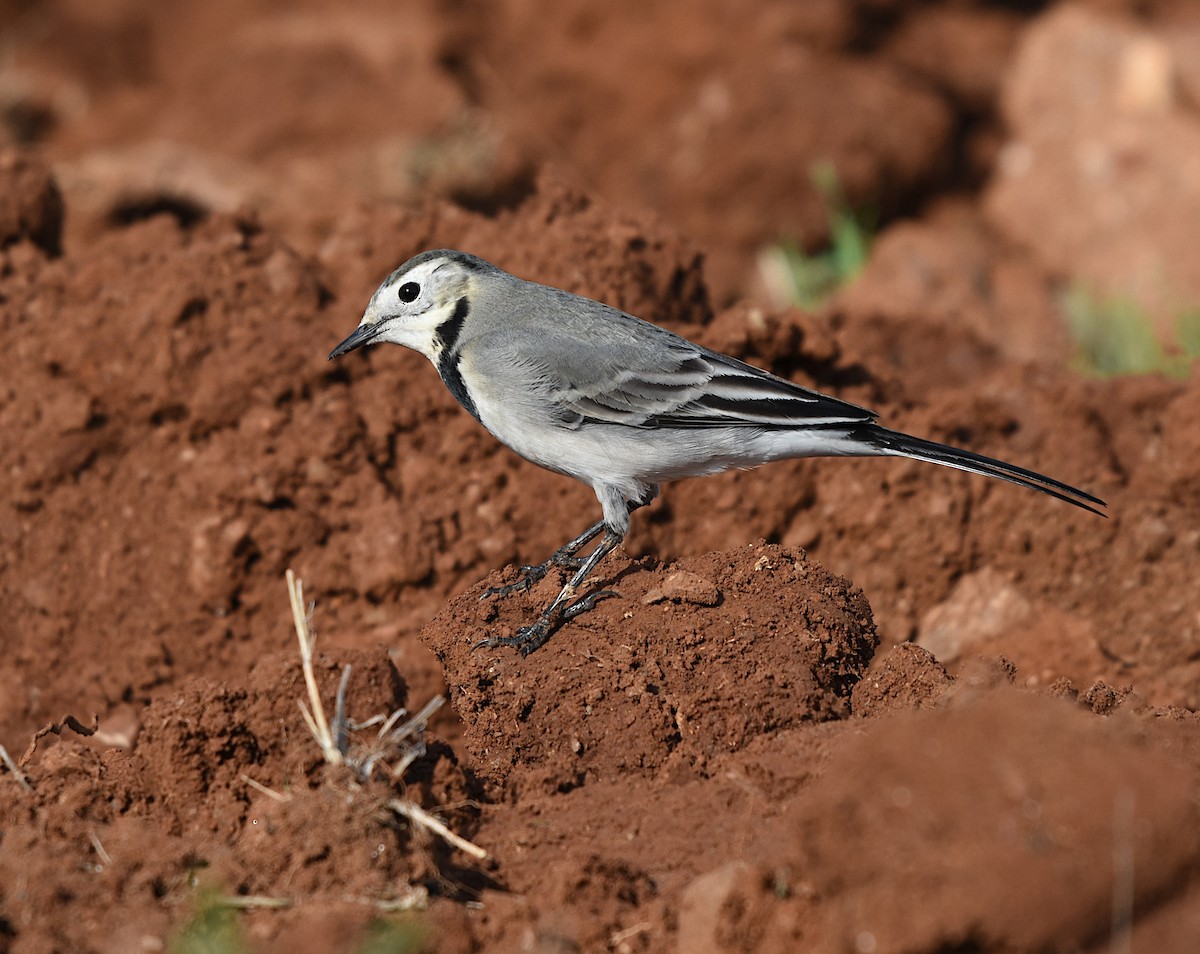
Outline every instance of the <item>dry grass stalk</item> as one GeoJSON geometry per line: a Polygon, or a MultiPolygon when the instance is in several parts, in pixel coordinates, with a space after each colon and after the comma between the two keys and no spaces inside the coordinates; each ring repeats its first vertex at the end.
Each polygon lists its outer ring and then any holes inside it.
{"type": "Polygon", "coordinates": [[[388,801],[388,807],[408,820],[437,834],[453,846],[479,860],[485,860],[488,856],[485,850],[455,834],[438,819],[414,803],[394,799],[388,801]]]}
{"type": "Polygon", "coordinates": [[[315,642],[309,623],[309,614],[304,605],[302,584],[290,568],[285,572],[294,624],[299,644],[303,672],[308,691],[311,709],[300,700],[299,704],[305,721],[321,749],[326,762],[335,765],[342,764],[343,758],[331,735],[319,694],[312,663],[315,642]]]}
{"type": "MultiPolygon", "coordinates": [[[[424,734],[428,721],[444,702],[443,696],[435,696],[417,713],[411,716],[403,707],[386,716],[379,714],[361,723],[355,722],[346,715],[346,699],[351,670],[349,665],[343,667],[335,700],[335,711],[332,725],[327,721],[317,686],[313,663],[315,640],[309,621],[311,610],[305,608],[301,582],[289,568],[286,577],[294,623],[300,648],[301,662],[311,708],[299,700],[301,712],[327,763],[334,765],[348,765],[364,781],[369,780],[378,768],[389,781],[398,781],[413,761],[425,754],[424,734]],[[381,726],[373,740],[363,743],[352,741],[352,734],[376,725],[381,726]]],[[[488,858],[486,851],[454,833],[439,820],[414,803],[393,799],[386,803],[390,809],[413,824],[429,830],[456,848],[480,860],[488,858]]]]}
{"type": "Polygon", "coordinates": [[[0,760],[7,768],[19,785],[27,792],[32,792],[33,788],[24,773],[20,770],[3,745],[0,745],[0,760]]]}

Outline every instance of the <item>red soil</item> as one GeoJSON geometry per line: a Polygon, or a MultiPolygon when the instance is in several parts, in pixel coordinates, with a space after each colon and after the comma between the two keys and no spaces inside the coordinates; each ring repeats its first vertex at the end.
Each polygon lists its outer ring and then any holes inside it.
{"type": "MultiPolygon", "coordinates": [[[[0,63],[0,135],[23,146],[0,151],[0,467],[7,478],[0,506],[0,743],[18,759],[37,730],[71,713],[100,731],[43,736],[22,765],[30,790],[0,770],[0,952],[165,950],[203,904],[203,893],[287,898],[292,906],[237,915],[250,948],[265,951],[353,951],[391,905],[422,900],[420,948],[439,951],[947,951],[1082,950],[1191,951],[1200,932],[1200,650],[1194,567],[1200,547],[1200,385],[1151,377],[1100,381],[1074,372],[1054,299],[1064,266],[1017,242],[983,200],[1007,135],[996,102],[1017,50],[1045,21],[970,3],[756,1],[752,17],[728,4],[388,4],[120,3],[102,11],[66,0],[0,2],[12,60],[0,63]],[[500,602],[477,597],[596,519],[591,490],[515,458],[461,411],[421,357],[388,347],[325,363],[382,276],[411,253],[460,246],[521,275],[605,300],[726,352],[878,410],[887,424],[1031,466],[1106,497],[1108,521],[996,482],[903,461],[798,461],[669,486],[601,572],[615,596],[566,626],[533,656],[469,647],[527,622],[561,580],[500,602]],[[315,601],[319,676],[328,703],[345,663],[353,718],[450,697],[402,786],[360,782],[324,764],[296,709],[304,695],[283,578],[293,567],[315,601]],[[816,314],[769,304],[755,278],[754,251],[783,233],[817,242],[826,221],[807,169],[829,158],[851,198],[877,204],[883,228],[867,272],[816,314]],[[489,852],[481,863],[384,810],[401,794],[489,852]]],[[[1198,35],[1187,4],[1095,2],[1096,7],[1180,44],[1198,35]]]]}

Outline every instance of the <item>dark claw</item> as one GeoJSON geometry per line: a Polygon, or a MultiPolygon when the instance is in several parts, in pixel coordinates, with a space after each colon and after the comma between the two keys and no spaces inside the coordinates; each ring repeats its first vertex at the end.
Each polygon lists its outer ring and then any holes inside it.
{"type": "Polygon", "coordinates": [[[557,628],[557,623],[552,626],[548,619],[542,617],[532,625],[519,628],[511,644],[517,648],[524,658],[543,645],[549,638],[554,629],[557,628]]]}
{"type": "Polygon", "coordinates": [[[546,643],[551,635],[565,622],[593,609],[600,599],[619,596],[619,592],[612,590],[601,590],[582,598],[560,610],[555,616],[543,615],[534,624],[519,628],[514,636],[504,637],[488,637],[477,642],[471,648],[472,653],[481,648],[492,648],[506,646],[517,648],[523,657],[528,655],[546,643]]]}
{"type": "Polygon", "coordinates": [[[505,597],[516,592],[526,592],[536,583],[546,576],[551,567],[559,567],[577,572],[583,568],[587,561],[576,555],[581,547],[597,536],[605,528],[602,521],[590,527],[578,536],[554,552],[548,560],[538,565],[525,565],[519,568],[519,579],[513,583],[487,589],[481,596],[480,601],[493,596],[505,597]]]}
{"type": "Polygon", "coordinates": [[[551,634],[554,628],[548,618],[542,617],[534,624],[519,628],[514,636],[506,637],[489,637],[479,641],[471,647],[472,652],[482,648],[492,648],[510,646],[518,649],[522,656],[527,656],[546,642],[551,634]]]}
{"type": "Polygon", "coordinates": [[[563,609],[561,616],[561,621],[565,622],[585,612],[591,611],[599,600],[612,597],[620,597],[619,593],[614,590],[601,590],[582,598],[563,609]]]}
{"type": "Polygon", "coordinates": [[[524,565],[519,568],[519,579],[513,583],[489,588],[479,597],[481,601],[493,596],[506,597],[517,592],[527,592],[535,583],[539,581],[549,572],[550,562],[537,565],[524,565]]]}

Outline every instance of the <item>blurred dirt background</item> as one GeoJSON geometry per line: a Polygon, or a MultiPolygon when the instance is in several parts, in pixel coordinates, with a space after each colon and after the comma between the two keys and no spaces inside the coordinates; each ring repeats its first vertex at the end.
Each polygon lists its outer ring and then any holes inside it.
{"type": "Polygon", "coordinates": [[[1071,288],[1132,300],[1170,347],[1176,316],[1200,305],[1200,7],[1189,0],[783,0],[663,2],[136,0],[0,0],[0,647],[0,739],[24,777],[0,769],[0,951],[834,951],[839,952],[1194,951],[1200,931],[1200,598],[1200,388],[1193,375],[1100,378],[1080,372],[1062,304],[1071,288]],[[520,461],[464,415],[420,356],[389,347],[326,363],[385,273],[416,251],[441,245],[469,250],[523,276],[594,296],[782,374],[879,410],[885,423],[1037,468],[1108,499],[1110,520],[992,481],[901,461],[796,461],[668,487],[603,571],[618,596],[568,625],[531,658],[468,647],[529,619],[557,581],[497,605],[477,596],[596,519],[591,491],[520,461]],[[282,574],[289,566],[308,584],[327,699],[348,662],[352,717],[450,697],[402,787],[359,783],[322,763],[296,708],[303,691],[282,574]],[[818,309],[781,302],[761,253],[782,240],[816,251],[828,240],[829,210],[811,176],[830,162],[849,203],[876,211],[878,232],[865,270],[818,309]],[[380,810],[401,792],[490,853],[481,863],[380,810]],[[70,714],[99,731],[33,737],[70,714]]]}

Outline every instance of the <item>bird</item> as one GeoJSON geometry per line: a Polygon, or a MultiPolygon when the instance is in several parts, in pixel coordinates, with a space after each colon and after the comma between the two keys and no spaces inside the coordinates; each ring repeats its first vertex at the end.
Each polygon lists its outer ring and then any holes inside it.
{"type": "Polygon", "coordinates": [[[597,565],[625,539],[633,512],[654,500],[664,482],[792,458],[839,456],[912,458],[1019,484],[1104,517],[1104,500],[1060,481],[998,459],[885,428],[873,411],[805,387],[699,344],[599,301],[519,278],[470,253],[436,248],[416,255],[391,272],[374,292],[356,329],[329,353],[330,361],[369,344],[393,342],[425,355],[457,402],[499,441],[532,463],[588,484],[597,496],[603,516],[540,564],[520,567],[517,582],[488,589],[481,599],[525,591],[556,566],[573,572],[559,593],[530,625],[519,627],[514,635],[485,637],[472,648],[512,646],[525,657],[542,646],[559,627],[614,593],[604,590],[575,598],[597,565]],[[597,536],[601,540],[587,556],[580,555],[597,536]]]}

